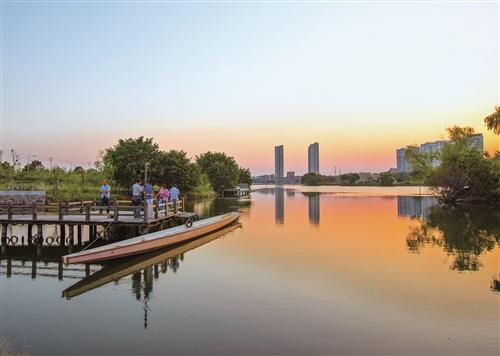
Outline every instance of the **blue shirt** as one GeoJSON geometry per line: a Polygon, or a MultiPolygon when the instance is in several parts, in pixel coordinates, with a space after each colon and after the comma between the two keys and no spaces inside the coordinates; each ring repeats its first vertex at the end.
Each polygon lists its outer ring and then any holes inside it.
{"type": "Polygon", "coordinates": [[[144,191],[146,195],[146,198],[153,198],[153,188],[151,184],[147,183],[146,185],[145,183],[144,191]]]}
{"type": "Polygon", "coordinates": [[[170,200],[178,200],[180,192],[179,189],[174,186],[170,189],[170,200]]]}
{"type": "Polygon", "coordinates": [[[100,188],[101,197],[105,197],[110,198],[110,189],[111,189],[109,185],[106,184],[102,184],[100,188]]]}
{"type": "Polygon", "coordinates": [[[135,183],[132,187],[132,195],[136,197],[139,197],[141,194],[143,190],[143,187],[139,184],[135,183]]]}

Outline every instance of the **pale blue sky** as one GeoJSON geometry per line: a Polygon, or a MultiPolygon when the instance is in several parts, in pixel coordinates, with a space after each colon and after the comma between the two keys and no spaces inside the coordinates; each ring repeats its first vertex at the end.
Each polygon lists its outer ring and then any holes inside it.
{"type": "Polygon", "coordinates": [[[394,147],[437,137],[449,123],[471,124],[479,130],[481,120],[498,102],[498,5],[489,3],[473,4],[406,4],[284,3],[280,4],[176,3],[23,3],[3,2],[3,91],[4,95],[2,145],[6,151],[13,147],[22,153],[56,157],[59,161],[86,162],[95,158],[96,150],[111,146],[118,138],[141,135],[154,136],[163,148],[182,148],[192,156],[206,150],[226,150],[257,174],[273,170],[273,144],[285,144],[289,160],[287,169],[302,170],[307,166],[302,153],[311,141],[321,142],[322,166],[346,166],[345,170],[384,169],[391,167],[394,147]],[[364,159],[380,146],[378,162],[364,159]],[[231,138],[235,131],[247,131],[237,139],[231,138]],[[367,151],[358,152],[360,143],[367,151]]]}

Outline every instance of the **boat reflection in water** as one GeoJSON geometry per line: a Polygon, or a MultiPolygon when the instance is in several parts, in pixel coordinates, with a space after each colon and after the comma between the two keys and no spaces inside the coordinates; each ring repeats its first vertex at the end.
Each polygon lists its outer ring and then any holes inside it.
{"type": "Polygon", "coordinates": [[[185,253],[203,245],[229,233],[242,226],[240,223],[235,223],[215,232],[175,247],[152,252],[135,257],[129,258],[107,264],[100,270],[76,283],[62,292],[62,296],[69,299],[77,296],[109,283],[144,270],[144,279],[150,273],[146,272],[150,269],[155,277],[158,277],[160,272],[165,273],[169,267],[176,273],[179,266],[179,259],[182,260],[185,253]]]}

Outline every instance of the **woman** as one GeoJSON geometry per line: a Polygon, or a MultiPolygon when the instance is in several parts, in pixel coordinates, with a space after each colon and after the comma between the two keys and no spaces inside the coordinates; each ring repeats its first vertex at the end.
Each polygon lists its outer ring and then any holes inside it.
{"type": "Polygon", "coordinates": [[[158,193],[159,204],[160,203],[167,203],[169,199],[170,193],[168,189],[166,184],[162,184],[162,185],[158,193]]]}

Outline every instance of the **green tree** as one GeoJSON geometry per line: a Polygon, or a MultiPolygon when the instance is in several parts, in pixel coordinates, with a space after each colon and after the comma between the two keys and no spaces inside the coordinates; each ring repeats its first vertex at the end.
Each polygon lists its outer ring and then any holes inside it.
{"type": "Polygon", "coordinates": [[[199,167],[188,158],[185,151],[171,150],[170,151],[161,153],[161,157],[159,160],[159,166],[157,169],[161,170],[154,176],[159,176],[159,180],[154,183],[165,183],[169,185],[176,184],[179,189],[183,192],[190,193],[200,184],[201,172],[199,167]]]}
{"type": "Polygon", "coordinates": [[[238,183],[248,184],[250,186],[252,183],[252,178],[250,170],[246,168],[239,167],[239,181],[238,183]]]}
{"type": "Polygon", "coordinates": [[[307,173],[303,175],[301,179],[301,183],[304,185],[312,186],[316,186],[321,185],[322,181],[322,177],[320,174],[314,173],[307,173]]]}
{"type": "Polygon", "coordinates": [[[32,172],[44,170],[46,169],[40,160],[33,160],[28,164],[24,166],[23,171],[24,172],[32,172]]]}
{"type": "Polygon", "coordinates": [[[105,169],[110,171],[116,183],[125,188],[130,187],[136,180],[144,175],[145,162],[149,162],[149,176],[152,181],[159,181],[163,172],[161,165],[162,154],[159,149],[158,145],[154,143],[152,138],[144,138],[142,136],[136,139],[131,138],[125,139],[120,139],[118,143],[114,146],[105,150],[102,159],[105,169]]]}
{"type": "Polygon", "coordinates": [[[232,188],[238,184],[239,178],[239,167],[234,158],[223,153],[219,152],[207,152],[196,157],[196,161],[202,172],[202,173],[206,174],[215,192],[228,188],[232,188]]]}
{"type": "Polygon", "coordinates": [[[497,105],[494,112],[488,116],[484,118],[484,121],[488,129],[493,131],[495,134],[500,135],[500,106],[497,105]]]}
{"type": "Polygon", "coordinates": [[[392,173],[388,172],[384,172],[380,174],[379,181],[382,186],[392,186],[394,183],[394,177],[392,173]]]}
{"type": "Polygon", "coordinates": [[[442,150],[436,155],[422,153],[415,149],[407,149],[407,156],[416,173],[421,176],[425,185],[429,186],[442,202],[449,203],[465,203],[465,202],[494,200],[498,199],[499,192],[500,174],[496,160],[483,157],[482,152],[472,145],[468,138],[474,132],[470,127],[461,128],[456,126],[447,130],[452,141],[444,146],[442,150]],[[442,164],[436,166],[433,161],[437,156],[442,164]]]}
{"type": "Polygon", "coordinates": [[[348,173],[346,174],[342,174],[340,177],[341,180],[343,184],[347,184],[351,185],[357,182],[360,178],[359,174],[355,173],[348,173]]]}

